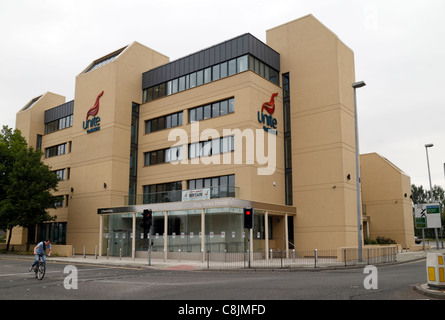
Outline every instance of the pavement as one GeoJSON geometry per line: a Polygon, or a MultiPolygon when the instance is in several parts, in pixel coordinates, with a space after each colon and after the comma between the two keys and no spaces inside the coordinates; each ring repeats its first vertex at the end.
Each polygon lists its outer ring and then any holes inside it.
{"type": "MultiPolygon", "coordinates": [[[[67,263],[101,265],[112,267],[141,268],[146,268],[160,270],[194,271],[201,270],[208,270],[207,262],[203,262],[194,260],[187,260],[169,259],[164,261],[164,259],[152,259],[149,266],[147,258],[116,257],[112,257],[88,255],[87,256],[80,255],[73,257],[48,257],[47,260],[67,263]]],[[[433,249],[425,251],[403,252],[397,254],[397,260],[391,264],[398,264],[416,261],[426,260],[427,253],[440,253],[445,254],[445,249],[433,249]]],[[[431,287],[426,283],[415,285],[414,290],[426,296],[438,299],[445,299],[445,287],[443,290],[431,287]]]]}

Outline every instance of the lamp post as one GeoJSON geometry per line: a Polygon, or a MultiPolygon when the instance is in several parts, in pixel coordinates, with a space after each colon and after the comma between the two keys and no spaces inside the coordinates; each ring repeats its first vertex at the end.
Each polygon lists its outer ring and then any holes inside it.
{"type": "Polygon", "coordinates": [[[352,84],[354,91],[354,107],[355,129],[355,139],[356,173],[356,189],[357,207],[357,211],[358,245],[358,261],[362,263],[362,216],[361,211],[360,188],[360,179],[359,156],[358,131],[357,101],[356,94],[356,89],[363,87],[366,85],[364,81],[360,81],[352,84]]]}
{"type": "MultiPolygon", "coordinates": [[[[429,161],[428,152],[428,148],[432,147],[435,145],[433,144],[427,144],[425,145],[427,160],[428,174],[429,178],[430,190],[430,194],[431,194],[429,202],[431,203],[435,202],[435,198],[434,198],[432,185],[431,178],[429,161]]],[[[436,241],[436,249],[439,249],[438,233],[437,228],[434,228],[436,241]]]]}

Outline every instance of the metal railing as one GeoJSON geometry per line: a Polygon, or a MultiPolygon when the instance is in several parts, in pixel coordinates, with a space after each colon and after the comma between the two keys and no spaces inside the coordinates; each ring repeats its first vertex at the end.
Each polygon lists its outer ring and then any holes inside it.
{"type": "Polygon", "coordinates": [[[342,248],[335,250],[290,250],[286,251],[274,250],[267,252],[264,250],[256,251],[251,254],[249,260],[249,252],[212,252],[208,251],[206,255],[207,269],[241,269],[245,268],[262,269],[310,268],[341,267],[360,265],[374,265],[396,261],[397,250],[396,246],[387,246],[389,247],[367,248],[363,249],[362,259],[359,261],[357,248],[342,248]]]}

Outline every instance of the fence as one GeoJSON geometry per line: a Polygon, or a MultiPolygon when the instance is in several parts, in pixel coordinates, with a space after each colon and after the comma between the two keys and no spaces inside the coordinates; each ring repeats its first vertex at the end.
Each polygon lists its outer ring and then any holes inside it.
{"type": "Polygon", "coordinates": [[[362,259],[359,261],[357,248],[340,248],[336,250],[300,250],[276,251],[270,250],[269,252],[261,251],[255,251],[249,256],[249,252],[207,252],[206,256],[207,266],[208,269],[241,269],[245,268],[262,269],[310,268],[337,267],[359,265],[373,265],[396,261],[397,250],[397,246],[389,246],[385,247],[364,248],[362,251],[362,259]]]}

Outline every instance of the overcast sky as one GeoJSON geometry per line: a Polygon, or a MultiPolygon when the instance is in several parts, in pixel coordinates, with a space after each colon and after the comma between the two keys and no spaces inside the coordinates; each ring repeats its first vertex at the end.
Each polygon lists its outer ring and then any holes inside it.
{"type": "Polygon", "coordinates": [[[0,0],[0,124],[15,128],[15,114],[30,100],[48,91],[66,96],[67,101],[74,99],[75,77],[94,60],[136,41],[168,56],[171,61],[248,32],[265,42],[266,30],[311,13],[336,34],[355,54],[356,79],[365,81],[367,86],[358,90],[360,153],[376,152],[392,162],[411,177],[411,182],[429,188],[425,144],[433,143],[434,147],[429,149],[432,180],[433,185],[445,185],[444,165],[445,161],[445,91],[443,78],[445,74],[445,1],[439,0],[228,0],[221,1],[203,0],[18,0],[12,1],[0,0]]]}

